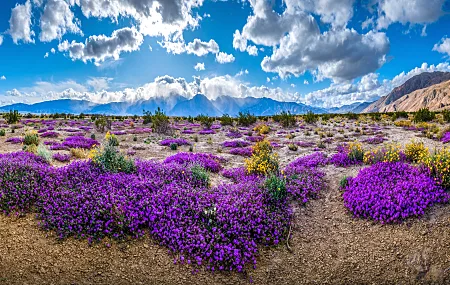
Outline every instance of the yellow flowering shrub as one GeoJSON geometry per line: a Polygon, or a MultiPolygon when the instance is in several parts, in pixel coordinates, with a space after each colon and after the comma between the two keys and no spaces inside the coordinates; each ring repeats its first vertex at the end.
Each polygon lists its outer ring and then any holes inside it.
{"type": "Polygon", "coordinates": [[[347,147],[349,154],[349,158],[353,160],[362,161],[364,156],[364,153],[361,142],[355,141],[354,142],[350,142],[347,146],[347,147]]]}
{"type": "Polygon", "coordinates": [[[89,154],[90,153],[86,150],[81,148],[71,148],[70,151],[71,155],[76,158],[79,159],[83,159],[88,158],[89,154]]]}
{"type": "Polygon", "coordinates": [[[409,120],[401,120],[394,122],[394,125],[398,127],[408,127],[412,126],[412,122],[409,120]]]}
{"type": "Polygon", "coordinates": [[[276,153],[273,153],[273,149],[271,145],[266,139],[255,144],[253,148],[253,153],[251,158],[245,160],[245,166],[249,174],[250,173],[261,174],[266,175],[272,173],[276,173],[279,167],[279,163],[278,158],[276,153]]]}
{"type": "Polygon", "coordinates": [[[402,156],[401,147],[399,144],[395,143],[390,143],[385,145],[366,152],[364,154],[363,162],[366,164],[374,164],[378,162],[396,162],[401,160],[402,156]]]}
{"type": "Polygon", "coordinates": [[[419,162],[423,156],[424,157],[425,157],[429,155],[429,149],[424,146],[423,142],[418,142],[414,140],[413,139],[410,143],[406,144],[405,149],[405,154],[408,160],[409,160],[413,162],[419,162]]]}
{"type": "Polygon", "coordinates": [[[106,143],[109,145],[115,146],[119,146],[119,141],[116,135],[112,134],[109,132],[107,132],[105,136],[106,143]]]}
{"type": "Polygon", "coordinates": [[[33,145],[37,146],[39,143],[39,137],[37,131],[33,130],[29,130],[31,131],[27,131],[24,136],[23,144],[28,146],[33,145]]]}
{"type": "Polygon", "coordinates": [[[438,150],[433,154],[431,155],[423,153],[420,157],[420,162],[424,164],[430,171],[435,178],[437,182],[441,184],[444,188],[449,189],[450,187],[450,147],[445,147],[445,148],[438,150]]]}
{"type": "Polygon", "coordinates": [[[257,126],[253,129],[253,130],[257,132],[261,135],[268,134],[270,131],[270,127],[265,124],[261,124],[257,126]]]}

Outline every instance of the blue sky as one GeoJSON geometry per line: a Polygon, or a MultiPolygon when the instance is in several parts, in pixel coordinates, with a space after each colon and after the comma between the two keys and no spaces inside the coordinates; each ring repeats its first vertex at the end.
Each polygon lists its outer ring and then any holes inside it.
{"type": "Polygon", "coordinates": [[[268,97],[278,100],[297,101],[312,105],[328,107],[377,99],[414,75],[424,71],[449,70],[450,40],[446,40],[450,28],[449,3],[443,0],[276,0],[243,0],[239,1],[177,0],[3,0],[0,4],[0,105],[24,101],[28,103],[61,98],[85,99],[101,103],[113,101],[130,101],[157,96],[169,96],[176,93],[188,97],[201,93],[212,99],[222,95],[268,97]]]}

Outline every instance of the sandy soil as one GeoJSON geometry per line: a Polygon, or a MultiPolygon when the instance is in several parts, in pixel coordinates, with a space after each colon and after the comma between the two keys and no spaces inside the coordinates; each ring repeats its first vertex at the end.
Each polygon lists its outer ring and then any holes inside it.
{"type": "MultiPolygon", "coordinates": [[[[356,175],[361,167],[341,168],[326,166],[328,187],[318,199],[310,202],[305,206],[294,206],[295,215],[290,244],[292,252],[284,245],[274,248],[262,249],[257,268],[246,275],[233,273],[194,272],[195,268],[175,264],[167,249],[156,244],[147,238],[124,243],[105,241],[101,244],[90,246],[84,241],[70,239],[59,242],[50,234],[39,230],[33,215],[22,217],[7,217],[0,214],[0,284],[247,284],[251,281],[255,284],[450,284],[450,204],[434,206],[421,220],[409,220],[399,225],[381,225],[370,221],[354,219],[345,208],[338,187],[341,177],[356,175]]],[[[154,143],[148,144],[141,143],[148,135],[138,135],[138,142],[133,142],[132,136],[120,136],[123,150],[138,144],[146,149],[137,151],[136,157],[144,159],[160,159],[175,153],[154,143]]],[[[217,150],[226,137],[221,133],[212,136],[212,145],[207,142],[207,136],[200,136],[195,148],[196,152],[211,152],[217,154],[217,150]]],[[[396,141],[404,144],[413,138],[417,138],[418,132],[405,131],[400,128],[390,127],[381,131],[392,141],[396,141]]],[[[301,148],[295,153],[285,147],[277,150],[284,165],[298,157],[312,152],[312,148],[301,148]]],[[[333,138],[334,142],[327,145],[326,153],[332,153],[338,142],[354,139],[357,134],[346,131],[347,139],[337,133],[333,138]]],[[[222,155],[230,160],[224,167],[235,167],[243,164],[243,158],[229,155],[224,148],[222,155]]],[[[20,150],[21,146],[4,143],[5,138],[0,138],[0,152],[20,150]]],[[[303,129],[293,141],[318,141],[318,135],[306,136],[303,129]]],[[[285,135],[269,135],[271,141],[287,142],[285,135]]],[[[425,138],[418,138],[431,148],[442,144],[425,138]]],[[[321,126],[336,131],[340,127],[332,126],[321,126]]],[[[178,151],[187,151],[187,147],[181,147],[178,151]]],[[[156,143],[161,137],[153,137],[156,143]]]]}

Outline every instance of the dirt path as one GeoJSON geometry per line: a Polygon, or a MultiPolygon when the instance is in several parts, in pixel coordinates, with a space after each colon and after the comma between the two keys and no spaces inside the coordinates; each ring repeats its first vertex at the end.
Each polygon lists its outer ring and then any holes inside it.
{"type": "Polygon", "coordinates": [[[248,278],[241,275],[203,272],[192,274],[193,267],[173,265],[173,260],[164,248],[154,244],[147,239],[120,244],[113,242],[111,249],[103,245],[88,246],[86,241],[68,240],[59,243],[52,237],[46,237],[46,233],[39,230],[32,215],[22,218],[0,216],[0,284],[249,284],[250,276],[254,284],[450,284],[450,205],[434,207],[422,220],[412,220],[399,225],[381,225],[366,221],[353,219],[343,206],[341,196],[337,189],[340,178],[346,175],[355,175],[359,168],[339,169],[329,166],[326,170],[329,187],[318,200],[312,201],[305,207],[295,207],[295,221],[291,240],[292,254],[283,246],[278,248],[263,250],[256,270],[251,271],[248,278]]]}

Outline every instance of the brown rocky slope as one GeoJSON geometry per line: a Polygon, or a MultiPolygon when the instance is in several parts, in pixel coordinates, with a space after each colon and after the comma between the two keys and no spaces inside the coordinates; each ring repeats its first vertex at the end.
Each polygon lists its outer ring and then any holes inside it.
{"type": "Polygon", "coordinates": [[[429,87],[450,80],[450,72],[425,72],[411,78],[402,85],[395,88],[386,96],[382,97],[377,101],[373,103],[363,110],[362,113],[381,112],[386,109],[386,107],[402,97],[415,91],[429,87]]]}
{"type": "Polygon", "coordinates": [[[404,111],[413,112],[417,111],[422,108],[427,108],[432,111],[438,111],[450,108],[450,80],[442,83],[434,85],[430,87],[418,90],[406,95],[395,101],[381,108],[379,112],[387,112],[404,111]]]}

